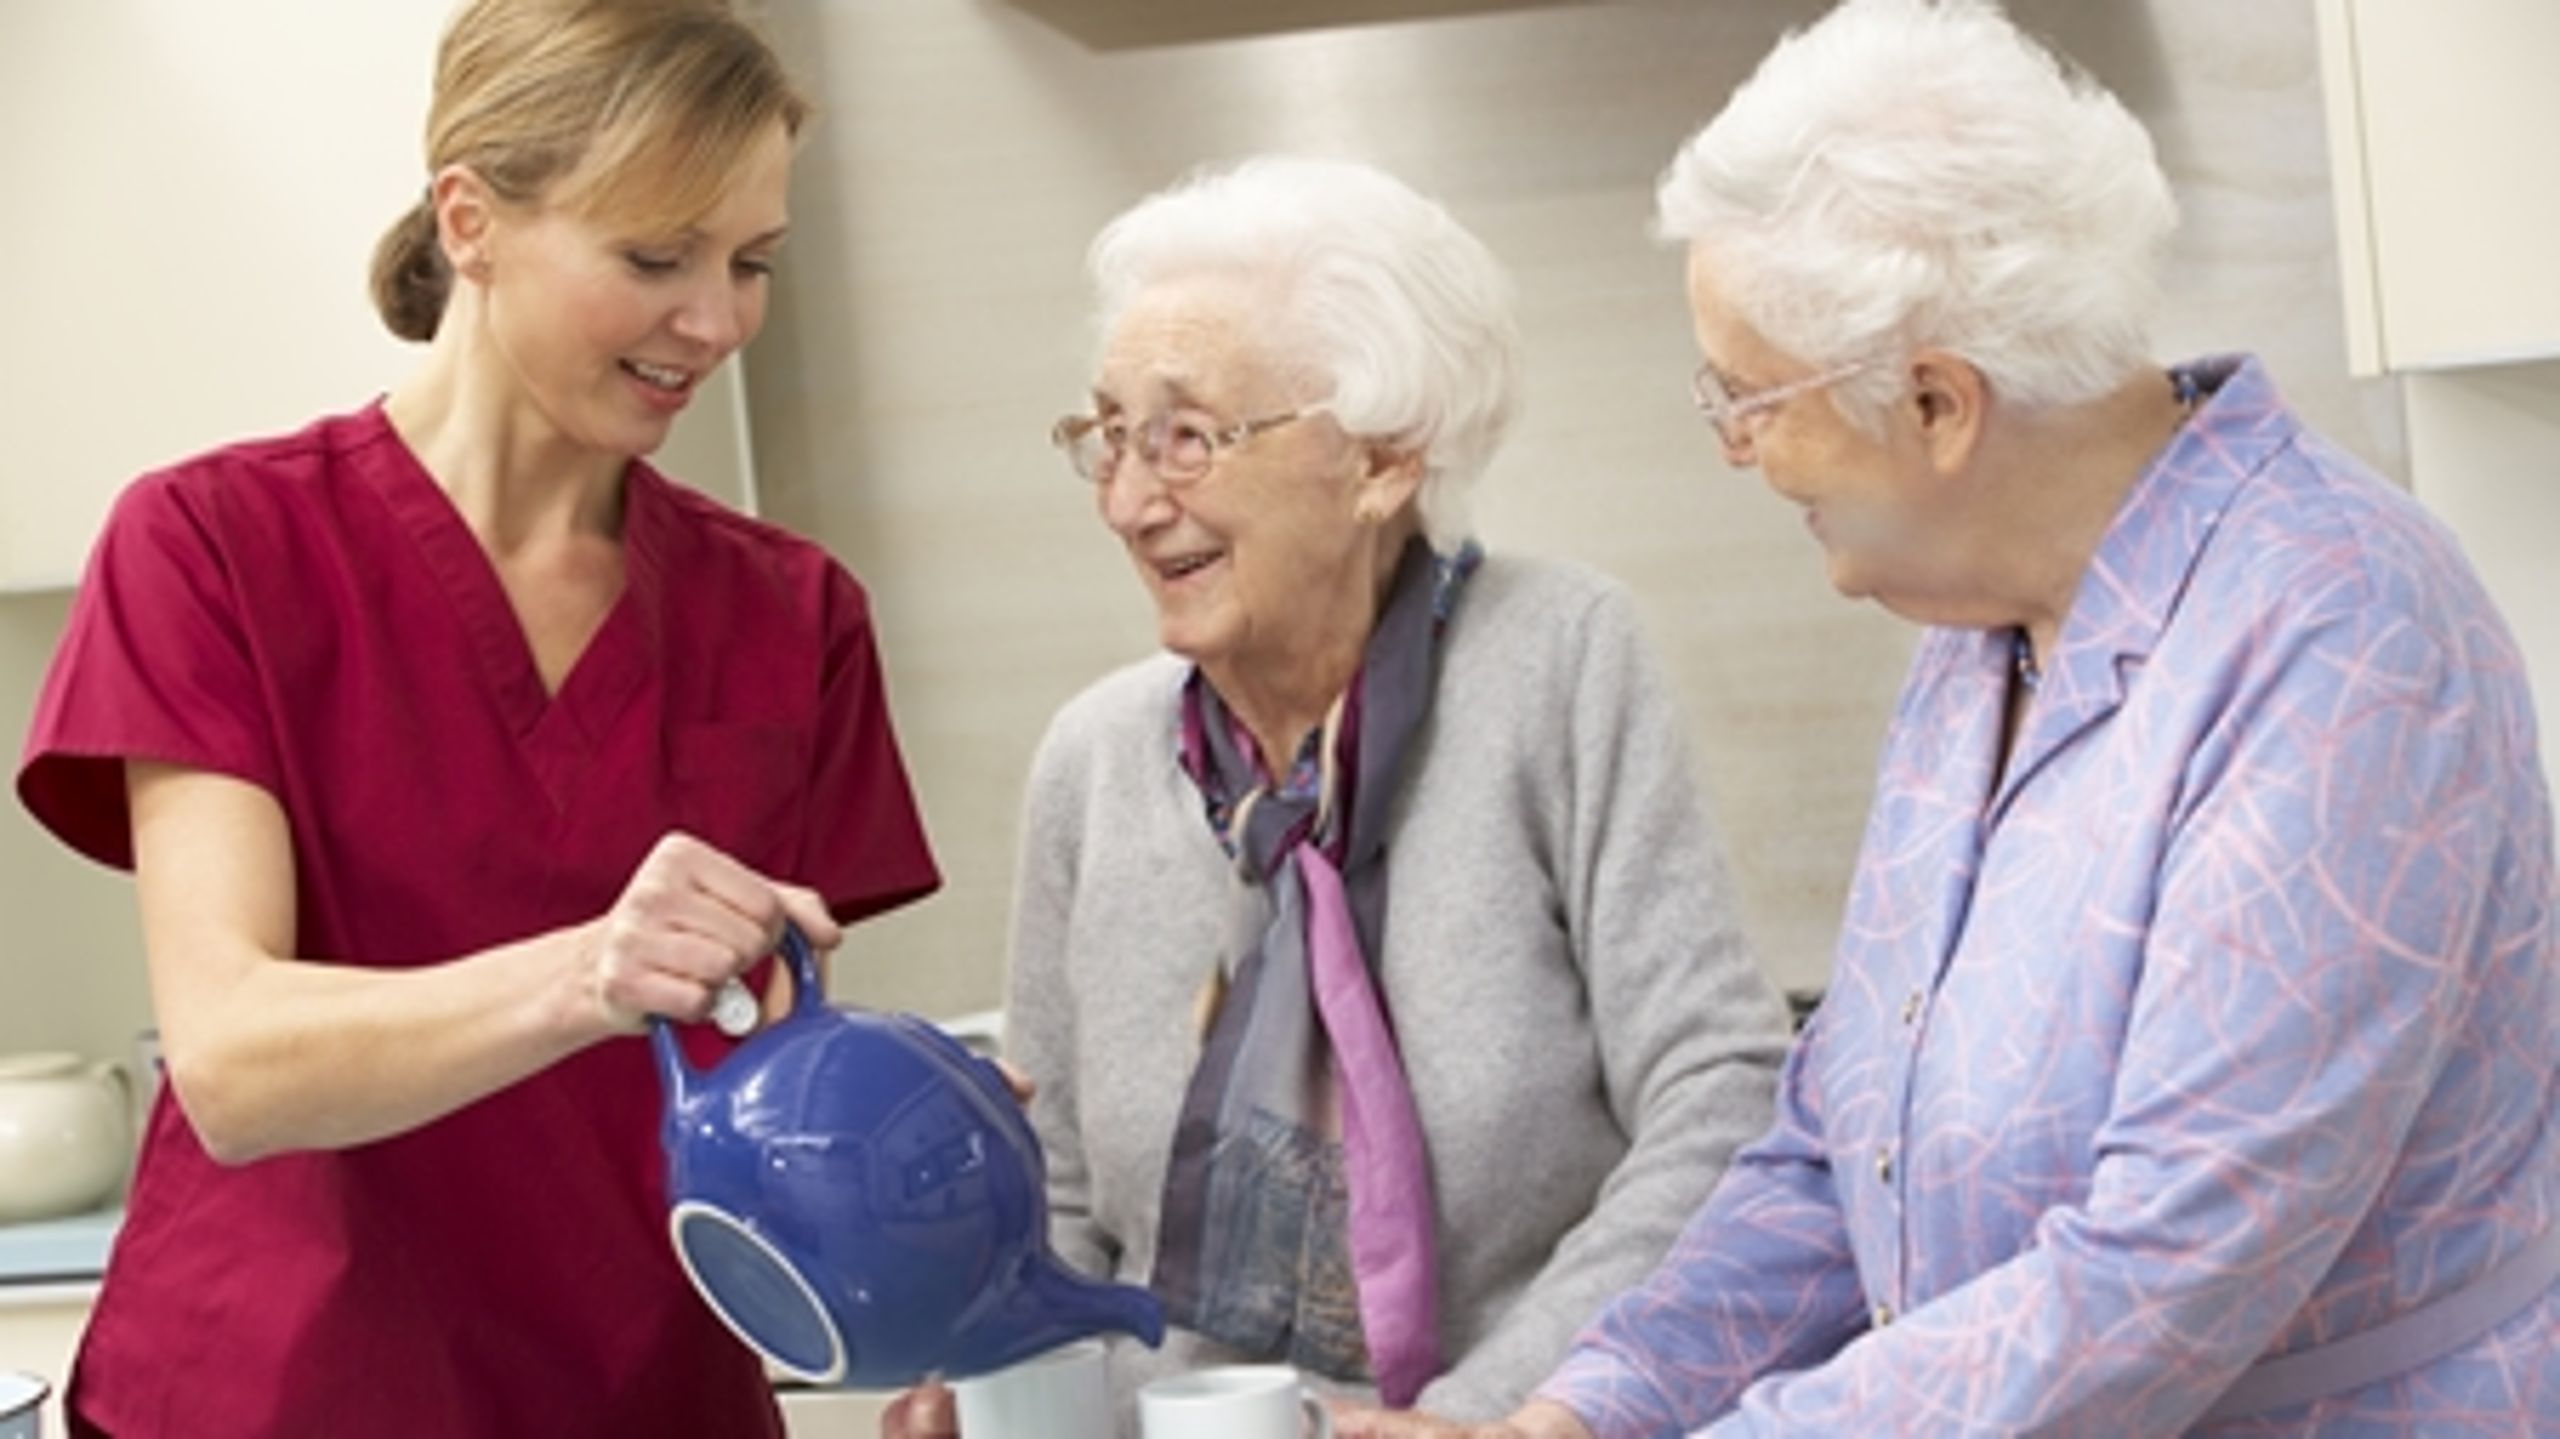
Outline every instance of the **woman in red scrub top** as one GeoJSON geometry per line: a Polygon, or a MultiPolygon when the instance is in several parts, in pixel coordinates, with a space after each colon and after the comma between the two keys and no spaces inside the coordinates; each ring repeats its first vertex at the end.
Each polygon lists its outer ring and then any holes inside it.
{"type": "MultiPolygon", "coordinates": [[[[645,1015],[697,1022],[793,919],[825,946],[843,923],[923,895],[938,883],[893,737],[863,591],[822,549],[680,490],[646,464],[697,385],[758,329],[786,220],[785,187],[803,105],[764,44],[710,0],[474,0],[444,37],[428,134],[429,187],[376,255],[376,299],[396,332],[429,343],[421,368],[373,406],[189,460],[132,485],[101,538],[34,718],[18,789],[29,810],[73,847],[134,872],[170,1082],[151,1117],[125,1223],[67,1390],[75,1435],[779,1435],[762,1368],[689,1290],[667,1243],[645,1015]]],[[[719,1034],[688,1027],[697,1063],[717,1059],[719,1034]]]]}

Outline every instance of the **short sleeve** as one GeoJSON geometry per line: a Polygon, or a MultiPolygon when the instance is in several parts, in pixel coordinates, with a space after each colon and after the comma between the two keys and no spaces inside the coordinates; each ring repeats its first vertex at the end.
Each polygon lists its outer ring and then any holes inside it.
{"type": "Polygon", "coordinates": [[[127,759],[155,760],[220,772],[278,792],[280,773],[253,646],[243,627],[228,554],[211,510],[214,493],[183,470],[146,476],[121,495],[89,562],[32,716],[16,785],[21,801],[40,823],[78,851],[114,868],[131,868],[132,846],[123,767],[127,759]]]}
{"type": "Polygon", "coordinates": [[[941,883],[896,739],[866,595],[850,574],[832,563],[827,567],[825,605],[825,662],[814,743],[802,881],[821,891],[838,919],[851,922],[930,894],[941,883]]]}

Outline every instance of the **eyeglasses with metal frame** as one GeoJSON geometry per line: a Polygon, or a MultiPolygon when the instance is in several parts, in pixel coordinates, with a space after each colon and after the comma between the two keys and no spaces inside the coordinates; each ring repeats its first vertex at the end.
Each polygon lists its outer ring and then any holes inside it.
{"type": "Polygon", "coordinates": [[[1133,426],[1124,415],[1079,414],[1062,417],[1051,428],[1050,437],[1079,477],[1096,485],[1106,482],[1133,448],[1161,484],[1171,489],[1194,483],[1207,475],[1223,452],[1277,427],[1324,412],[1327,407],[1319,402],[1274,415],[1220,425],[1199,412],[1163,412],[1133,426]]]}
{"type": "Polygon", "coordinates": [[[1756,432],[1754,423],[1790,399],[1827,387],[1873,366],[1872,360],[1856,360],[1802,378],[1755,390],[1736,392],[1711,364],[1701,364],[1693,377],[1692,394],[1698,408],[1729,445],[1746,445],[1756,432]]]}

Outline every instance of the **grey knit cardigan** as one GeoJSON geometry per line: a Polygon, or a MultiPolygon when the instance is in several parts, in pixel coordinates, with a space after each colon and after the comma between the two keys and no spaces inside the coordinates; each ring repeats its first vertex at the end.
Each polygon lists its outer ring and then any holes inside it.
{"type": "MultiPolygon", "coordinates": [[[[1766,1127],[1786,1031],[1783,1004],[1746,949],[1732,891],[1665,680],[1623,589],[1591,571],[1496,555],[1468,582],[1444,639],[1433,707],[1415,741],[1390,838],[1381,982],[1426,1133],[1438,1223],[1442,1350],[1450,1368],[1424,1391],[1421,1407],[1463,1420],[1495,1419],[1518,1404],[1605,1301],[1649,1272],[1739,1148],[1766,1127]]],[[[1031,1115],[1047,1149],[1053,1242],[1078,1267],[1143,1285],[1155,1257],[1157,1203],[1175,1116],[1197,1053],[1196,1008],[1209,966],[1220,962],[1243,894],[1177,761],[1178,695],[1187,665],[1161,655],[1104,677],[1056,714],[1028,782],[1007,1005],[1007,1053],[1038,1084],[1031,1115]]],[[[1114,1378],[1124,1416],[1135,1384],[1170,1370],[1250,1359],[1178,1330],[1157,1353],[1115,1344],[1114,1378]]]]}

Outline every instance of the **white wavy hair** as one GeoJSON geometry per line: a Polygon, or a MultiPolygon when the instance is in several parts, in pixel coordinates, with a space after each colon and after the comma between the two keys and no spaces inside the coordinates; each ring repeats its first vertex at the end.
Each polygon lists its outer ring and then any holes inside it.
{"type": "MultiPolygon", "coordinates": [[[[1816,23],[1783,39],[1717,116],[1684,145],[1657,186],[1657,235],[1703,248],[1728,305],[1774,346],[1817,368],[1935,345],[1964,357],[2009,401],[2040,407],[2091,400],[2146,365],[2161,262],[2178,214],[2147,132],[2113,95],[2015,27],[1991,0],[1848,0],[1816,23]]],[[[1900,382],[1888,366],[1845,381],[1836,392],[1843,417],[1875,434],[1900,382]]]]}
{"type": "Polygon", "coordinates": [[[1472,533],[1467,499],[1515,416],[1522,358],[1509,278],[1489,250],[1438,205],[1377,168],[1349,161],[1267,156],[1195,174],[1145,199],[1106,225],[1089,254],[1100,333],[1107,338],[1130,303],[1152,285],[1203,274],[1239,274],[1270,296],[1268,353],[1277,364],[1307,370],[1327,391],[1320,398],[1346,433],[1422,454],[1425,472],[1416,503],[1430,544],[1446,553],[1472,533]]]}

